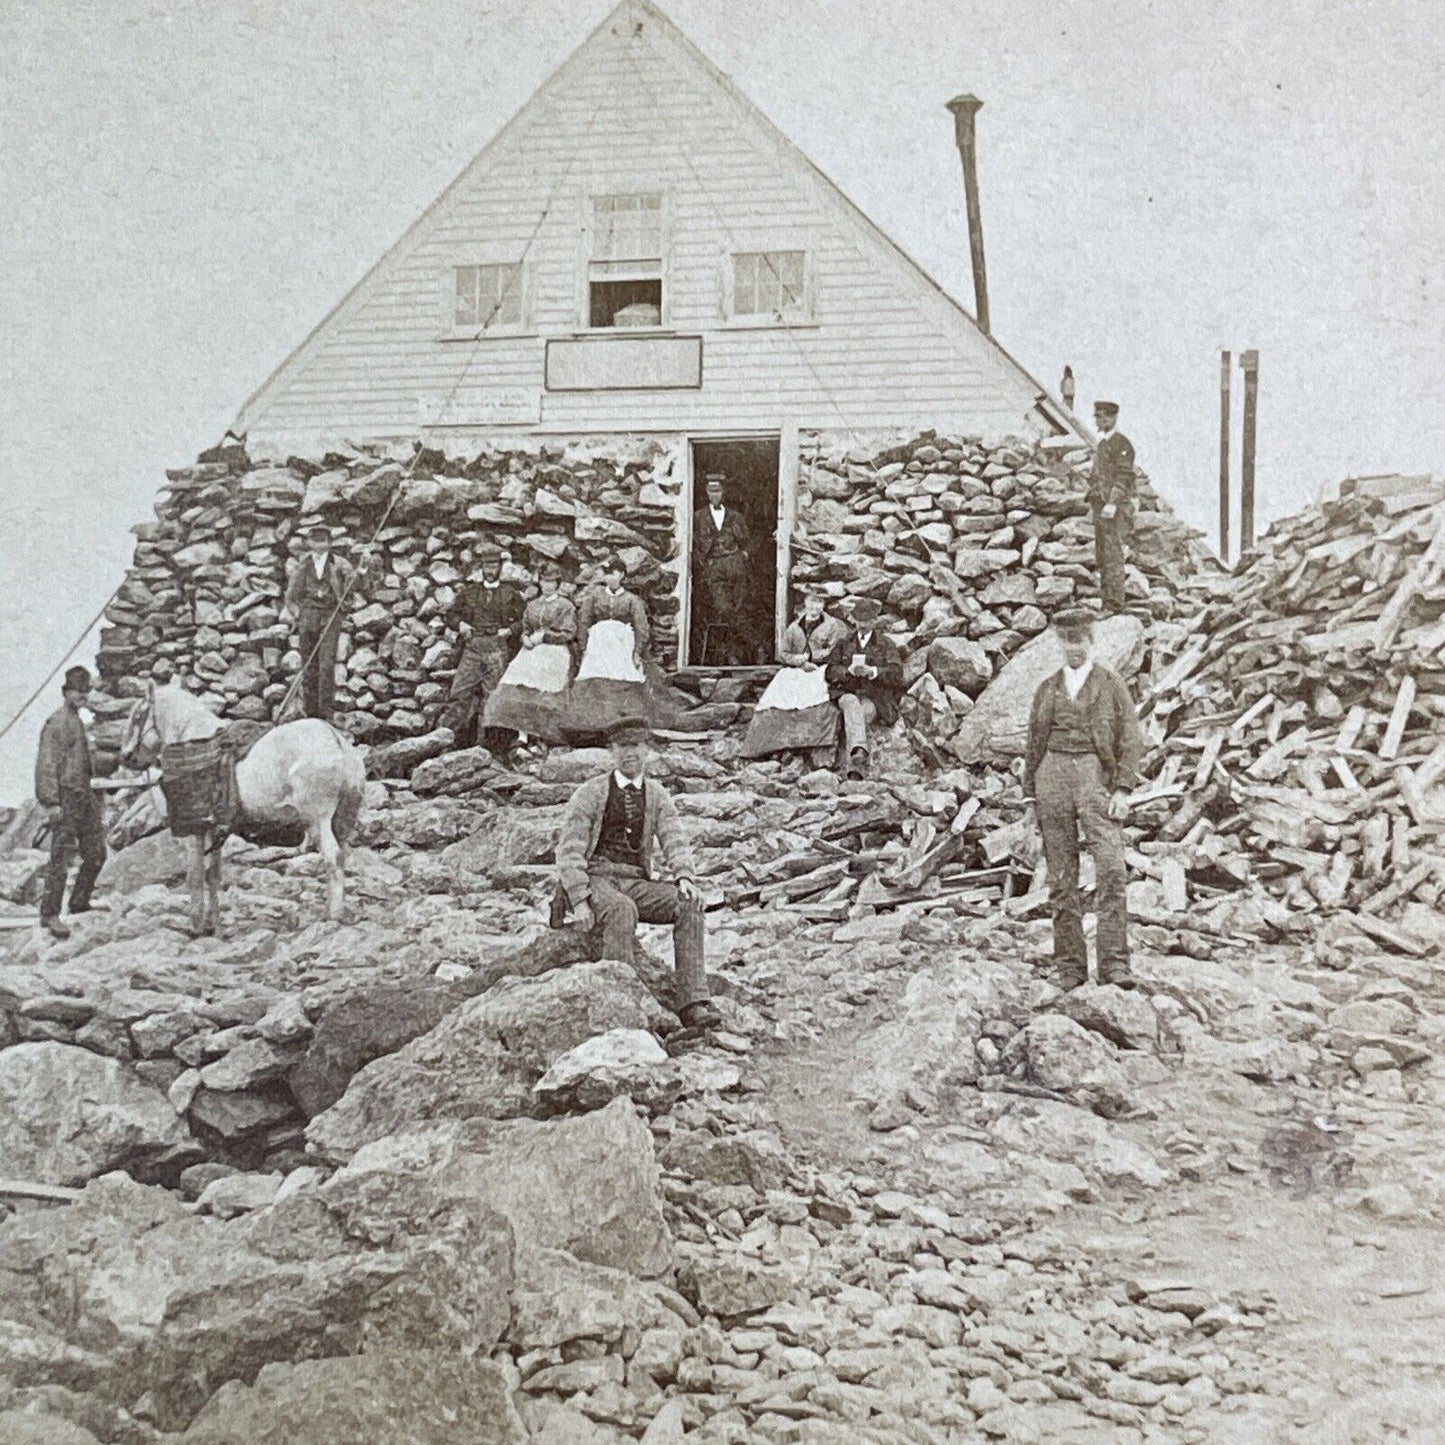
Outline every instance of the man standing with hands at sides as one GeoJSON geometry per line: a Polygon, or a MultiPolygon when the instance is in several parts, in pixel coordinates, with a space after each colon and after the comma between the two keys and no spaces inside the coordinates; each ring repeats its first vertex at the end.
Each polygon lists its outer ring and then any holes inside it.
{"type": "MultiPolygon", "coordinates": [[[[334,705],[337,650],[344,615],[357,579],[356,570],[344,559],[332,554],[330,529],[323,523],[315,523],[306,531],[306,550],[285,589],[284,610],[297,623],[303,676],[302,690],[304,715],[330,721],[334,705]]],[[[371,562],[369,549],[362,570],[369,573],[371,562]]]]}
{"type": "Polygon", "coordinates": [[[620,718],[607,731],[614,767],[607,773],[587,780],[576,791],[565,809],[556,850],[559,885],[576,922],[588,930],[601,925],[603,958],[633,963],[638,921],[673,925],[675,1010],[687,1030],[715,1029],[722,1020],[709,999],[704,966],[703,902],[693,858],[684,838],[676,808],[665,788],[647,776],[648,727],[641,717],[620,718]],[[675,882],[654,879],[651,862],[654,845],[675,882]]]}
{"type": "Polygon", "coordinates": [[[903,659],[896,645],[877,627],[882,605],[874,598],[854,597],[845,613],[853,628],[836,645],[826,667],[826,678],[836,697],[844,724],[847,777],[854,779],[864,778],[869,764],[868,727],[873,721],[890,728],[897,719],[900,699],[905,689],[903,659]]]}
{"type": "Polygon", "coordinates": [[[1114,614],[1125,610],[1125,551],[1131,535],[1135,503],[1135,453],[1131,442],[1116,429],[1119,407],[1112,401],[1097,401],[1094,408],[1094,421],[1100,437],[1089,479],[1088,496],[1093,511],[1096,563],[1105,614],[1114,614]]]}
{"type": "Polygon", "coordinates": [[[46,721],[40,737],[35,774],[35,798],[46,809],[50,832],[50,854],[40,912],[40,924],[54,939],[67,939],[71,932],[59,919],[72,851],[78,845],[81,861],[68,901],[71,915],[92,910],[91,893],[106,856],[103,809],[91,788],[92,766],[89,745],[80,711],[88,699],[92,677],[86,668],[76,665],[66,671],[62,688],[63,706],[46,721]]]}
{"type": "Polygon", "coordinates": [[[1126,874],[1121,823],[1128,815],[1128,793],[1137,783],[1144,742],[1133,703],[1123,679],[1092,657],[1093,616],[1080,608],[1057,613],[1053,623],[1063,651],[1064,667],[1040,684],[1031,709],[1024,777],[1025,791],[1034,802],[1047,866],[1053,924],[1054,983],[1064,991],[1086,984],[1088,977],[1079,871],[1081,829],[1094,861],[1098,983],[1131,988],[1127,934],[1126,874]]]}
{"type": "Polygon", "coordinates": [[[448,701],[439,724],[453,731],[456,749],[469,747],[475,722],[519,646],[526,603],[519,589],[501,581],[503,562],[502,549],[484,540],[474,551],[475,570],[472,581],[459,592],[447,616],[466,630],[466,640],[451,683],[448,701]]]}

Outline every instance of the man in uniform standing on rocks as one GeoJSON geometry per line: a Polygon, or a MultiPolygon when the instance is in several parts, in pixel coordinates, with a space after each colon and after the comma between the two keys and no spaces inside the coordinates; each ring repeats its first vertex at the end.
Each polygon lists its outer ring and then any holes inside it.
{"type": "Polygon", "coordinates": [[[1063,651],[1064,667],[1041,683],[1032,705],[1025,762],[1025,791],[1034,801],[1047,867],[1053,923],[1054,982],[1063,990],[1082,986],[1088,977],[1079,874],[1081,830],[1094,860],[1099,983],[1131,987],[1127,933],[1126,871],[1120,822],[1128,815],[1128,793],[1136,784],[1144,746],[1135,708],[1123,679],[1092,657],[1093,615],[1079,608],[1057,613],[1053,622],[1063,651]]]}
{"type": "Polygon", "coordinates": [[[526,601],[516,587],[502,581],[503,552],[491,542],[482,542],[475,551],[477,571],[472,582],[461,590],[448,614],[469,632],[451,684],[449,699],[440,723],[453,731],[457,748],[469,746],[476,719],[519,647],[526,601]]]}
{"type": "Polygon", "coordinates": [[[1097,401],[1094,408],[1094,421],[1100,437],[1089,479],[1088,496],[1093,514],[1097,571],[1106,615],[1124,611],[1126,549],[1132,530],[1135,502],[1135,453],[1131,442],[1116,429],[1119,407],[1113,401],[1097,401]]]}
{"type": "Polygon", "coordinates": [[[333,712],[338,643],[346,604],[356,580],[356,571],[345,559],[332,554],[330,529],[318,522],[306,532],[307,550],[289,581],[285,594],[285,610],[297,623],[303,672],[302,687],[304,715],[330,721],[333,712]]]}
{"type": "Polygon", "coordinates": [[[705,606],[704,619],[707,626],[718,630],[724,636],[726,661],[731,666],[747,659],[748,639],[745,634],[752,611],[749,596],[750,533],[744,515],[726,503],[726,479],[722,472],[706,473],[706,504],[694,513],[692,541],[693,575],[702,590],[705,606]]]}
{"type": "Polygon", "coordinates": [[[69,896],[69,913],[76,914],[90,911],[92,890],[106,857],[103,808],[91,788],[92,766],[89,745],[80,711],[88,697],[92,680],[88,669],[77,665],[66,671],[62,688],[63,706],[46,721],[40,738],[35,775],[36,799],[46,809],[50,831],[50,854],[40,912],[40,924],[53,938],[66,939],[71,933],[59,919],[72,851],[78,845],[81,861],[69,896]]]}
{"type": "Polygon", "coordinates": [[[704,964],[703,904],[694,859],[685,840],[675,805],[663,785],[647,777],[648,724],[641,717],[627,717],[613,724],[608,733],[613,769],[580,785],[565,809],[556,850],[559,884],[576,922],[588,930],[601,925],[603,958],[633,963],[638,922],[673,925],[675,1010],[687,1030],[714,1028],[722,1022],[709,997],[704,964]],[[654,845],[675,881],[657,880],[652,873],[654,845]]]}

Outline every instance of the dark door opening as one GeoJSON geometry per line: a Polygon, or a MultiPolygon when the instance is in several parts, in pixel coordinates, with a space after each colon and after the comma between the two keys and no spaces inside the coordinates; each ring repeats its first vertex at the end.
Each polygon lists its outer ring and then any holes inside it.
{"type": "Polygon", "coordinates": [[[689,665],[738,666],[767,664],[774,654],[779,502],[779,437],[757,439],[693,443],[693,513],[689,665]],[[721,481],[722,527],[718,527],[713,505],[721,481]]]}

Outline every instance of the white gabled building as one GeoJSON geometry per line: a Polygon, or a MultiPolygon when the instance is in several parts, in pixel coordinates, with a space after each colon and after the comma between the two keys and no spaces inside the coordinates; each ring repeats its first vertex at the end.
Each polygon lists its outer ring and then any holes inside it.
{"type": "MultiPolygon", "coordinates": [[[[345,441],[414,438],[451,451],[489,442],[648,439],[667,448],[678,486],[679,541],[684,559],[701,458],[728,470],[751,510],[770,523],[778,544],[775,591],[784,611],[801,439],[806,433],[878,438],[923,430],[986,436],[1059,434],[1077,429],[1069,413],[831,182],[649,0],[624,0],[240,410],[237,427],[257,450],[308,451],[345,441]]],[[[684,561],[680,598],[686,620],[688,585],[684,561]]]]}

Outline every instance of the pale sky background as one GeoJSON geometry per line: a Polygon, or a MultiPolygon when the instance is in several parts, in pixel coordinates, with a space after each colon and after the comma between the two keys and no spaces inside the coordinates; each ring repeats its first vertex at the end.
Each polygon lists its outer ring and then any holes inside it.
{"type": "MultiPolygon", "coordinates": [[[[1216,503],[1219,348],[1261,349],[1260,519],[1292,511],[1344,476],[1380,470],[1445,471],[1445,41],[1440,3],[1340,0],[1072,0],[664,0],[670,16],[855,200],[972,308],[960,170],[945,100],[964,89],[980,94],[980,175],[994,334],[1049,387],[1072,362],[1084,404],[1114,394],[1141,461],[1179,513],[1212,536],[1216,503]]],[[[5,721],[118,581],[162,473],[218,439],[242,402],[613,6],[606,0],[9,0],[0,11],[0,494],[6,525],[0,548],[0,722],[5,721]]],[[[0,748],[0,799],[28,796],[35,735],[59,695],[55,684],[0,748]]]]}

